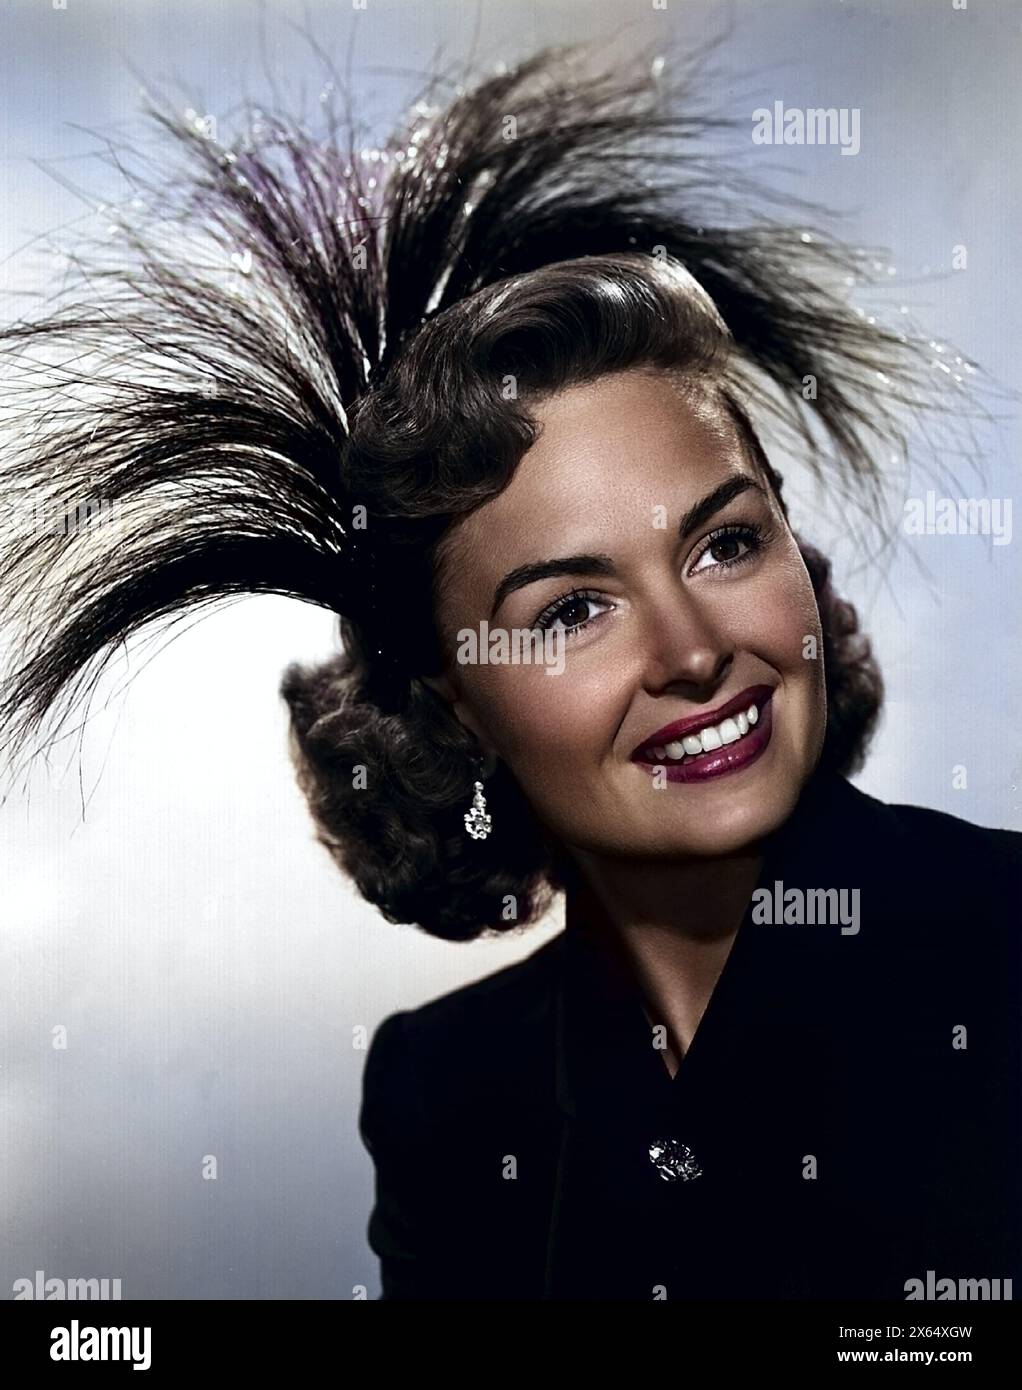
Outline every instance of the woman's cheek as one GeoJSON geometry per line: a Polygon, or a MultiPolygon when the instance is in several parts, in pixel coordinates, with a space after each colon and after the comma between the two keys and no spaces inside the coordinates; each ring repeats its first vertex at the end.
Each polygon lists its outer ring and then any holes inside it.
{"type": "Polygon", "coordinates": [[[571,662],[570,644],[564,655],[563,669],[548,672],[541,666],[510,666],[477,671],[478,691],[474,704],[496,750],[524,788],[546,781],[554,772],[561,779],[563,766],[571,767],[575,782],[589,761],[601,762],[604,750],[612,742],[616,721],[609,711],[613,683],[610,671],[596,663],[571,662]]]}
{"type": "Polygon", "coordinates": [[[818,607],[809,576],[797,548],[793,548],[781,564],[771,572],[769,582],[761,596],[761,638],[753,649],[777,671],[787,693],[786,706],[794,724],[790,730],[808,761],[814,761],[822,747],[827,717],[822,629],[818,607]]]}
{"type": "Polygon", "coordinates": [[[792,546],[776,562],[762,570],[762,582],[747,595],[751,601],[749,617],[754,625],[746,647],[776,668],[782,676],[804,675],[814,680],[810,663],[819,662],[822,671],[822,634],[818,610],[809,575],[796,548],[792,546]]]}

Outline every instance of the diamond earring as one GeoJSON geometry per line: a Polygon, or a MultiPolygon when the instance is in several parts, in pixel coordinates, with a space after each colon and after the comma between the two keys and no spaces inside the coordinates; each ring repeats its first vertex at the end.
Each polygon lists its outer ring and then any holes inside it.
{"type": "Polygon", "coordinates": [[[483,782],[477,779],[474,784],[474,792],[471,810],[464,815],[465,829],[470,837],[477,840],[485,839],[492,831],[492,817],[486,810],[487,805],[483,790],[483,782]]]}

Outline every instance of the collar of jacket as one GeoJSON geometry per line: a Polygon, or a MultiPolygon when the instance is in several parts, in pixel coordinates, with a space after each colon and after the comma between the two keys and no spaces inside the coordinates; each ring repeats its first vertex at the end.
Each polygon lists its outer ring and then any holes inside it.
{"type": "MultiPolygon", "coordinates": [[[[622,1133],[649,1126],[661,1115],[665,1125],[682,1095],[695,1106],[719,1104],[711,1095],[723,1076],[744,1077],[763,1064],[764,1038],[771,1040],[771,1066],[784,1067],[780,1049],[803,1044],[805,1027],[826,1027],[828,992],[843,988],[844,968],[856,944],[835,925],[762,925],[752,922],[752,900],[677,1078],[672,1080],[652,1047],[650,1031],[635,984],[610,967],[579,922],[570,920],[563,934],[554,990],[555,1098],[561,1124],[547,1254],[545,1297],[556,1297],[565,1269],[565,1204],[611,1116],[622,1133]],[[778,1018],[780,1000],[788,1016],[778,1018]]],[[[871,883],[887,890],[904,831],[895,812],[835,774],[816,774],[807,785],[791,817],[768,841],[757,888],[855,888],[868,897],[871,883]]]]}
{"type": "MultiPolygon", "coordinates": [[[[765,889],[774,897],[778,883],[785,889],[834,888],[868,892],[867,882],[882,882],[889,892],[892,860],[896,859],[904,830],[890,807],[853,787],[845,777],[819,772],[807,785],[792,815],[769,839],[754,893],[765,889]]],[[[649,1032],[635,986],[606,965],[602,952],[571,916],[564,932],[554,999],[556,1052],[555,1086],[557,1106],[566,1117],[575,1118],[589,1100],[607,1104],[608,1077],[614,1077],[614,1051],[631,1037],[649,1044],[649,1032]],[[585,1026],[598,1018],[602,1021],[599,1030],[585,1026]]],[[[813,970],[822,952],[831,953],[836,945],[846,945],[839,926],[804,927],[754,924],[751,899],[705,1017],[708,1024],[727,994],[729,1005],[746,1004],[750,1021],[769,994],[766,976],[794,968],[813,970]]],[[[706,1038],[701,1024],[686,1061],[706,1038]]],[[[620,1099],[626,1105],[637,1097],[627,1087],[620,1099]]]]}

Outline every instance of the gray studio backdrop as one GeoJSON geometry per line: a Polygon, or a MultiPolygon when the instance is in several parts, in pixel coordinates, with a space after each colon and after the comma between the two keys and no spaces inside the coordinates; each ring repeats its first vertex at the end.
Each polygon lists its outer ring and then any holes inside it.
{"type": "MultiPolygon", "coordinates": [[[[121,1278],[124,1298],[350,1298],[359,1285],[377,1294],[375,1263],[364,1239],[373,1175],[355,1129],[362,1065],[356,1030],[534,950],[559,924],[556,920],[499,944],[448,945],[376,919],[317,847],[289,765],[278,679],[288,660],[328,654],[334,631],[329,616],[269,597],[238,603],[183,633],[150,662],[148,648],[118,660],[112,697],[76,747],[65,747],[0,809],[0,1297],[22,1276],[121,1278]],[[217,1157],[217,1180],[203,1179],[205,1155],[217,1157]]],[[[744,115],[775,103],[860,110],[860,150],[850,158],[834,147],[763,148],[762,161],[784,164],[777,187],[800,188],[835,208],[847,236],[890,250],[889,313],[905,309],[1014,388],[1022,274],[1014,230],[1022,221],[1012,142],[1019,127],[1019,7],[940,0],[712,5],[695,3],[406,3],[204,4],[197,0],[0,0],[0,294],[5,315],[17,311],[24,290],[47,283],[42,235],[101,229],[120,190],[95,153],[139,131],[139,77],[185,84],[197,109],[225,118],[243,94],[317,93],[325,74],[296,21],[343,67],[350,52],[358,112],[384,127],[436,56],[510,62],[539,45],[607,33],[625,47],[683,31],[695,38],[733,26],[721,55],[720,101],[744,115]]],[[[860,786],[886,799],[936,806],[988,825],[1022,827],[1016,714],[1020,697],[1019,546],[982,535],[910,536],[881,575],[805,488],[797,518],[807,533],[834,547],[842,588],[862,606],[890,684],[884,726],[860,786]]],[[[970,495],[1009,500],[1017,491],[1018,427],[1007,405],[1003,421],[980,432],[988,477],[970,495]]],[[[926,495],[926,448],[917,446],[906,494],[926,495]]],[[[968,865],[933,864],[934,874],[964,874],[968,865]]]]}

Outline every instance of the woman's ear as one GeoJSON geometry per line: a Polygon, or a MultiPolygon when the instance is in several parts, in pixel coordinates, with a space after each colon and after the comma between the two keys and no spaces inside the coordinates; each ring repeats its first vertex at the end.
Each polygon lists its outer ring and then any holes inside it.
{"type": "Polygon", "coordinates": [[[447,672],[432,676],[419,678],[425,686],[431,689],[447,703],[460,723],[474,735],[479,744],[484,756],[484,773],[488,776],[495,770],[497,762],[497,754],[478,719],[463,698],[456,683],[447,672]]]}

